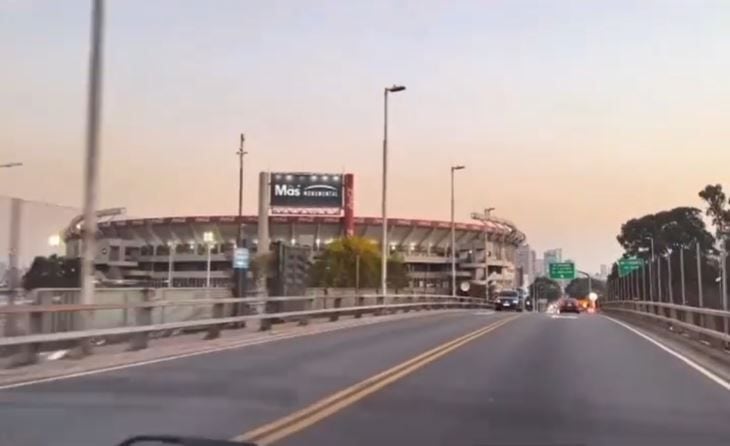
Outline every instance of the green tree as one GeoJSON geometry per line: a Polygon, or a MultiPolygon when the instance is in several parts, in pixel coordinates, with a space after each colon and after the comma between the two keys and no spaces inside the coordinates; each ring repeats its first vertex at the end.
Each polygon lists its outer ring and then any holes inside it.
{"type": "MultiPolygon", "coordinates": [[[[575,298],[583,298],[588,296],[589,292],[588,278],[582,277],[573,279],[566,287],[565,291],[568,296],[575,298]]],[[[591,278],[591,290],[599,295],[605,294],[605,282],[594,278],[591,278]]]]}
{"type": "Polygon", "coordinates": [[[705,214],[710,217],[714,227],[716,236],[718,240],[725,240],[726,244],[730,238],[730,210],[728,206],[729,201],[720,184],[707,185],[703,190],[699,192],[699,196],[705,201],[707,206],[705,214]]]}
{"type": "Polygon", "coordinates": [[[553,301],[559,299],[562,293],[559,283],[547,277],[537,277],[533,283],[529,287],[529,294],[538,298],[544,298],[549,301],[553,301]]]}
{"type": "Polygon", "coordinates": [[[390,256],[387,263],[388,273],[387,279],[389,288],[396,289],[396,290],[408,287],[409,283],[406,267],[401,256],[398,253],[390,256]]]}
{"type": "Polygon", "coordinates": [[[657,255],[667,252],[668,248],[675,248],[681,246],[689,246],[696,240],[699,244],[702,252],[706,254],[712,252],[714,243],[714,237],[707,230],[704,222],[701,217],[701,210],[691,207],[678,207],[673,209],[643,216],[639,218],[630,219],[621,226],[621,232],[616,238],[626,252],[626,256],[638,256],[647,259],[651,256],[650,250],[651,244],[649,237],[653,238],[655,251],[657,255]]]}
{"type": "Polygon", "coordinates": [[[317,259],[311,268],[311,285],[321,287],[356,287],[357,266],[359,261],[359,287],[364,288],[373,288],[379,286],[380,268],[380,258],[379,247],[371,240],[361,237],[348,237],[335,240],[327,245],[324,251],[317,259]]]}
{"type": "Polygon", "coordinates": [[[39,256],[34,259],[30,268],[23,277],[23,287],[28,290],[38,288],[72,288],[79,287],[80,264],[79,259],[62,257],[54,254],[48,257],[39,256]]]}

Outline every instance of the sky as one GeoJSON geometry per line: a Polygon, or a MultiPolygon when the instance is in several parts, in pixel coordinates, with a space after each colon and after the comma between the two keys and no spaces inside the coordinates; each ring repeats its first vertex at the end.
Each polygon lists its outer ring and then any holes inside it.
{"type": "MultiPolygon", "coordinates": [[[[237,157],[239,133],[246,133],[245,211],[256,213],[256,173],[263,170],[353,172],[356,176],[356,214],[377,216],[380,212],[383,87],[402,83],[408,89],[390,97],[389,213],[392,217],[449,219],[449,166],[463,163],[456,182],[456,219],[467,222],[471,212],[495,206],[494,214],[515,221],[538,253],[557,246],[582,269],[597,271],[601,263],[612,263],[621,251],[615,237],[627,219],[676,206],[702,206],[697,194],[707,183],[728,183],[730,156],[730,2],[693,0],[597,1],[397,1],[109,0],[106,13],[100,201],[102,207],[126,206],[131,216],[211,215],[237,212],[237,157]]],[[[0,170],[0,194],[80,208],[82,199],[85,107],[90,27],[90,0],[0,0],[0,162],[23,161],[24,167],[0,170]]]]}

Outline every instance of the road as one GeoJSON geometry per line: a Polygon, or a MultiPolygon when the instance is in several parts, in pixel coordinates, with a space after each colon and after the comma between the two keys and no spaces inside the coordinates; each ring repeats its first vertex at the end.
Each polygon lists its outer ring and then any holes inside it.
{"type": "Polygon", "coordinates": [[[555,318],[542,314],[487,314],[475,311],[466,313],[424,317],[388,322],[81,377],[0,391],[0,445],[29,446],[62,446],[111,445],[135,433],[170,433],[226,438],[250,438],[253,429],[265,425],[256,439],[283,445],[479,445],[574,444],[597,445],[726,445],[730,440],[730,392],[688,365],[629,330],[599,315],[582,315],[576,318],[555,318]],[[269,424],[299,410],[297,421],[282,425],[269,424]],[[349,392],[313,408],[312,404],[344,389],[349,392]],[[351,387],[387,369],[393,372],[351,387]]]}

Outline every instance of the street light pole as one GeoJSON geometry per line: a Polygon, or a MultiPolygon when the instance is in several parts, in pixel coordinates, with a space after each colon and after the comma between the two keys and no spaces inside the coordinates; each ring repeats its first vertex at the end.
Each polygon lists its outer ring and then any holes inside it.
{"type": "Polygon", "coordinates": [[[173,288],[173,281],[174,261],[174,257],[176,246],[175,242],[168,243],[168,288],[173,288]]]}
{"type": "Polygon", "coordinates": [[[450,170],[451,190],[451,210],[450,214],[451,220],[451,295],[456,297],[456,258],[455,235],[455,200],[454,183],[455,171],[462,170],[466,167],[462,165],[458,165],[456,166],[451,166],[450,170]]]}
{"type": "Polygon", "coordinates": [[[647,237],[651,244],[651,259],[649,265],[649,288],[650,300],[654,302],[654,292],[653,265],[655,257],[654,248],[654,238],[650,236],[647,237]]]}
{"type": "Polygon", "coordinates": [[[205,231],[203,235],[203,239],[206,245],[207,251],[207,257],[206,280],[206,288],[210,288],[211,276],[211,256],[212,244],[214,239],[213,237],[213,233],[209,231],[205,231]]]}
{"type": "MultiPolygon", "coordinates": [[[[103,48],[104,12],[104,0],[94,0],[92,8],[91,37],[89,67],[89,81],[88,85],[86,135],[84,194],[84,209],[81,278],[81,290],[80,303],[86,305],[93,304],[94,299],[95,259],[97,223],[96,214],[100,131],[102,100],[102,70],[103,48]]],[[[90,325],[87,315],[82,312],[80,316],[80,326],[76,329],[89,329],[90,325]]],[[[81,342],[79,353],[84,354],[90,352],[91,346],[88,340],[81,342]]]]}
{"type": "Polygon", "coordinates": [[[701,309],[703,306],[703,294],[702,279],[701,256],[701,252],[699,242],[695,239],[696,253],[697,279],[698,287],[698,305],[701,309]]]}
{"type": "MultiPolygon", "coordinates": [[[[248,152],[244,151],[245,134],[241,133],[240,136],[240,143],[238,151],[236,153],[239,158],[239,179],[238,202],[238,230],[236,242],[236,248],[244,248],[244,224],[242,215],[243,197],[244,169],[244,157],[248,152]]],[[[235,297],[245,297],[246,293],[245,287],[246,270],[242,268],[234,268],[235,290],[235,297]]],[[[239,310],[236,306],[234,311],[239,310]]]]}
{"type": "Polygon", "coordinates": [[[387,260],[389,255],[387,231],[388,231],[387,220],[387,178],[388,156],[387,147],[388,149],[388,94],[402,91],[406,89],[405,86],[394,85],[384,89],[384,131],[382,161],[382,193],[381,206],[382,228],[381,251],[381,292],[383,295],[387,294],[387,260]]]}
{"type": "Polygon", "coordinates": [[[661,275],[661,256],[660,256],[658,257],[657,258],[657,279],[658,291],[657,298],[658,302],[662,302],[663,301],[662,296],[661,275]]]}
{"type": "Polygon", "coordinates": [[[240,144],[239,149],[236,153],[239,158],[239,179],[238,202],[238,222],[237,247],[242,247],[243,245],[244,224],[242,218],[243,194],[244,170],[244,156],[249,153],[244,150],[245,134],[241,133],[240,136],[240,144]]]}
{"type": "MultiPolygon", "coordinates": [[[[722,290],[722,298],[723,310],[726,311],[728,310],[727,283],[727,273],[726,269],[727,263],[727,256],[726,247],[723,239],[721,247],[721,257],[722,266],[721,264],[722,290]]],[[[725,324],[727,324],[727,318],[725,318],[725,324]]],[[[727,325],[725,330],[727,333],[727,325]]]]}
{"type": "Polygon", "coordinates": [[[681,284],[681,288],[682,306],[686,306],[687,302],[686,301],[685,278],[684,261],[684,256],[685,246],[681,244],[680,253],[681,284]]]}
{"type": "Polygon", "coordinates": [[[672,275],[671,254],[673,250],[669,249],[666,257],[667,261],[668,271],[668,280],[667,284],[668,294],[668,298],[670,303],[674,304],[673,293],[672,275]]]}

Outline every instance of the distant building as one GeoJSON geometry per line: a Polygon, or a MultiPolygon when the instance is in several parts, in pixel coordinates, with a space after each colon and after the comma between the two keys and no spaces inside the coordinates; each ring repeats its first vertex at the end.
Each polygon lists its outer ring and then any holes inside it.
{"type": "Polygon", "coordinates": [[[544,276],[546,275],[544,259],[540,258],[535,258],[534,263],[535,278],[544,276]]]}
{"type": "Polygon", "coordinates": [[[610,273],[608,265],[604,264],[601,264],[600,267],[600,275],[599,273],[600,278],[604,280],[607,279],[607,278],[610,273]]]}
{"type": "Polygon", "coordinates": [[[533,251],[528,243],[517,248],[516,253],[516,266],[521,268],[523,274],[526,275],[529,281],[533,280],[535,276],[535,266],[534,262],[535,256],[535,251],[533,251]]]}
{"type": "Polygon", "coordinates": [[[555,263],[562,262],[562,248],[557,248],[555,249],[551,249],[544,252],[544,269],[546,275],[549,269],[549,263],[555,263]]]}

